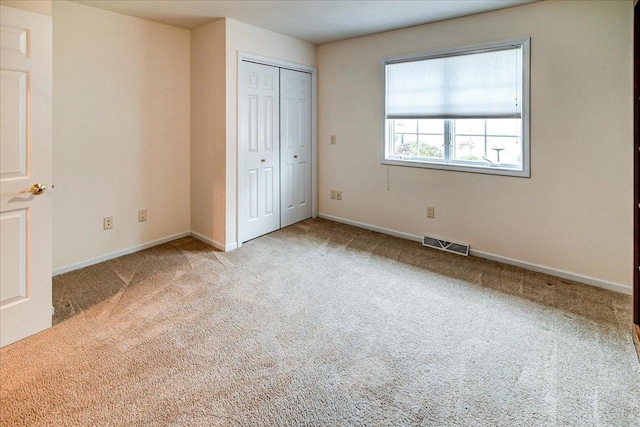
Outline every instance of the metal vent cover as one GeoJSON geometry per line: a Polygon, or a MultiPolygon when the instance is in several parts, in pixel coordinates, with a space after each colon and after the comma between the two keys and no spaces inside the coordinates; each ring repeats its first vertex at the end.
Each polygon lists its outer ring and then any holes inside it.
{"type": "Polygon", "coordinates": [[[454,253],[461,255],[468,256],[470,247],[469,244],[454,242],[447,240],[429,236],[424,235],[422,244],[425,246],[444,251],[454,253]]]}

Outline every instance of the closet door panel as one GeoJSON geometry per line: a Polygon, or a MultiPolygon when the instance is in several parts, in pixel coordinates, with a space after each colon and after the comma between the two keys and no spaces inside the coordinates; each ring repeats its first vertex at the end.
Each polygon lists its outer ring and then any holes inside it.
{"type": "Polygon", "coordinates": [[[239,238],[242,243],[280,228],[280,133],[279,102],[280,98],[279,83],[279,68],[242,61],[241,66],[238,93],[239,124],[238,145],[238,202],[239,238]]]}
{"type": "Polygon", "coordinates": [[[311,75],[307,73],[281,69],[280,93],[281,113],[281,151],[280,155],[282,168],[281,189],[282,196],[281,217],[281,225],[284,227],[312,217],[312,207],[310,202],[312,182],[311,169],[311,101],[311,75]]]}

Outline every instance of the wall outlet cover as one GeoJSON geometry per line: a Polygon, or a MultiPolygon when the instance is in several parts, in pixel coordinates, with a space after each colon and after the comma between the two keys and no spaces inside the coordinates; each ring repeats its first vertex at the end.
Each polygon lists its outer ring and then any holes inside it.
{"type": "Polygon", "coordinates": [[[109,216],[110,217],[104,217],[103,220],[103,229],[106,230],[113,229],[113,217],[109,216]]]}
{"type": "Polygon", "coordinates": [[[434,218],[435,216],[435,214],[434,207],[427,207],[427,217],[430,218],[434,218]]]}

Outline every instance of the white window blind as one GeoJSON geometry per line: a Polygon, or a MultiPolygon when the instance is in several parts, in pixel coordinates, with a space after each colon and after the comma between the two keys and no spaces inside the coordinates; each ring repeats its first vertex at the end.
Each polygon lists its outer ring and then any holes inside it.
{"type": "Polygon", "coordinates": [[[386,119],[416,119],[497,118],[522,118],[522,49],[520,44],[487,51],[473,51],[454,53],[450,55],[389,62],[385,63],[386,81],[386,119]]]}

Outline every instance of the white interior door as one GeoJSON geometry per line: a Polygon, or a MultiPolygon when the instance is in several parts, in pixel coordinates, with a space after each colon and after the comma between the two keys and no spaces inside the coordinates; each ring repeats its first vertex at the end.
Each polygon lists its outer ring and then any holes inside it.
{"type": "Polygon", "coordinates": [[[52,312],[52,234],[50,194],[41,189],[32,194],[27,192],[36,182],[47,185],[51,182],[52,162],[51,92],[52,80],[52,17],[7,7],[0,5],[0,244],[0,346],[5,346],[51,326],[52,312]]]}
{"type": "Polygon", "coordinates": [[[280,209],[279,108],[279,68],[243,61],[241,65],[238,93],[239,123],[238,146],[238,180],[239,238],[241,243],[280,228],[280,209]]]}
{"type": "Polygon", "coordinates": [[[281,226],[284,227],[312,217],[312,195],[311,104],[311,74],[303,72],[281,69],[281,95],[280,99],[281,111],[281,226]]]}

